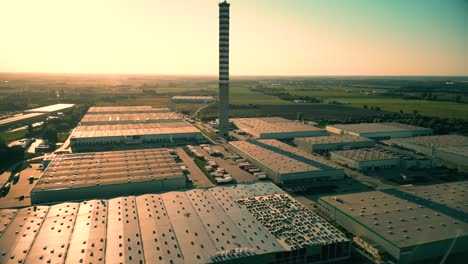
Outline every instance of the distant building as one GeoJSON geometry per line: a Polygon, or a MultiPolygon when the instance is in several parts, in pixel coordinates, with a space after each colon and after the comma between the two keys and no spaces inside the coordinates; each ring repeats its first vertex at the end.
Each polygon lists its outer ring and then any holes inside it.
{"type": "Polygon", "coordinates": [[[337,150],[355,149],[360,148],[373,147],[376,142],[370,139],[358,136],[346,135],[329,135],[331,136],[309,137],[295,138],[294,143],[299,147],[305,150],[313,152],[327,152],[337,150]]]}
{"type": "Polygon", "coordinates": [[[172,111],[168,108],[154,108],[150,106],[111,106],[105,107],[90,107],[88,110],[87,114],[119,114],[119,113],[123,114],[138,113],[163,113],[170,112],[172,111]]]}
{"type": "Polygon", "coordinates": [[[177,122],[181,122],[184,120],[180,114],[173,112],[142,113],[131,113],[114,113],[98,114],[94,113],[85,115],[80,122],[80,125],[95,125],[128,124],[137,124],[154,123],[177,122]]]}
{"type": "Polygon", "coordinates": [[[350,255],[350,240],[341,232],[312,211],[301,204],[272,183],[265,182],[253,184],[242,184],[226,187],[220,187],[135,196],[120,197],[107,200],[100,199],[81,202],[71,202],[49,206],[37,206],[19,209],[8,209],[0,210],[0,246],[1,250],[0,263],[18,262],[33,263],[51,262],[57,263],[196,263],[326,263],[348,259],[350,255]]]}
{"type": "Polygon", "coordinates": [[[397,146],[415,151],[415,152],[434,157],[441,161],[446,165],[457,168],[458,170],[468,172],[468,137],[457,135],[442,135],[440,136],[429,136],[399,139],[394,139],[386,141],[387,144],[397,146]]]}
{"type": "Polygon", "coordinates": [[[71,108],[75,105],[73,104],[53,104],[55,105],[51,105],[37,108],[26,110],[25,109],[24,113],[37,113],[54,114],[71,108]]]}
{"type": "Polygon", "coordinates": [[[47,167],[31,191],[31,200],[32,204],[92,199],[117,196],[175,190],[185,187],[186,178],[181,170],[172,157],[168,149],[144,149],[141,150],[101,152],[57,155],[47,167]]]}
{"type": "Polygon", "coordinates": [[[171,102],[174,103],[189,103],[202,104],[206,104],[215,103],[217,100],[212,96],[174,96],[171,98],[171,102]]]}
{"type": "Polygon", "coordinates": [[[73,131],[70,137],[70,145],[74,152],[79,151],[84,151],[108,149],[124,149],[129,145],[139,145],[164,146],[181,145],[205,140],[200,131],[192,125],[184,121],[181,115],[173,112],[166,108],[153,108],[145,106],[119,107],[91,107],[78,126],[73,131]]]}
{"type": "Polygon", "coordinates": [[[263,118],[239,118],[231,119],[238,128],[255,137],[261,139],[290,139],[300,137],[327,136],[327,132],[323,129],[301,123],[301,122],[289,120],[278,117],[265,117],[263,118]]]}
{"type": "Polygon", "coordinates": [[[233,141],[229,143],[234,151],[244,158],[249,160],[253,164],[266,173],[271,180],[278,184],[289,185],[326,184],[336,180],[340,180],[344,178],[343,170],[329,166],[318,160],[313,156],[298,150],[298,149],[276,140],[249,140],[245,141],[233,141]]]}
{"type": "Polygon", "coordinates": [[[381,250],[385,250],[398,263],[424,263],[425,259],[429,264],[435,260],[440,261],[444,256],[448,256],[447,263],[453,263],[449,260],[454,254],[467,252],[468,234],[466,195],[468,188],[468,181],[443,184],[391,189],[377,191],[321,197],[318,204],[318,210],[359,238],[354,240],[365,240],[365,243],[359,243],[363,248],[379,259],[381,250]]]}
{"type": "Polygon", "coordinates": [[[415,126],[400,123],[390,122],[388,123],[371,123],[349,124],[342,124],[332,125],[326,126],[326,130],[332,133],[337,134],[347,134],[351,135],[364,137],[369,138],[375,140],[385,140],[393,138],[402,138],[420,136],[432,135],[432,131],[431,129],[415,126]]]}
{"type": "Polygon", "coordinates": [[[413,168],[417,169],[426,168],[431,168],[435,166],[435,163],[432,159],[419,155],[402,151],[398,149],[386,147],[379,147],[377,148],[369,148],[346,150],[336,151],[332,151],[330,158],[336,162],[347,167],[362,171],[391,168],[402,168],[406,169],[413,168]]]}

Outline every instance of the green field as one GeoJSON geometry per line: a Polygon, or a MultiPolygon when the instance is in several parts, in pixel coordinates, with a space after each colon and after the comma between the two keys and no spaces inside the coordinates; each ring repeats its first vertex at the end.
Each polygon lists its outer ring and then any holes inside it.
{"type": "Polygon", "coordinates": [[[246,87],[230,87],[230,104],[234,104],[238,105],[243,104],[292,104],[289,102],[282,100],[277,97],[263,94],[259,92],[254,92],[250,90],[246,87]]]}
{"type": "Polygon", "coordinates": [[[406,113],[411,113],[416,109],[421,115],[434,116],[444,118],[457,118],[468,119],[468,104],[450,102],[438,101],[416,100],[409,100],[394,98],[347,98],[342,97],[330,99],[331,100],[351,102],[350,106],[362,108],[364,104],[369,107],[374,106],[380,107],[383,111],[398,112],[402,110],[406,113]]]}

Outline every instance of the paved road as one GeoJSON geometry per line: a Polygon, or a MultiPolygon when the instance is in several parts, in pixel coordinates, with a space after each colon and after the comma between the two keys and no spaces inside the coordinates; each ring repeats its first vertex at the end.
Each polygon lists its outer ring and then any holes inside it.
{"type": "Polygon", "coordinates": [[[192,179],[194,186],[198,188],[204,188],[211,187],[215,186],[198,167],[194,162],[192,158],[181,148],[177,148],[178,156],[182,159],[183,163],[188,169],[190,173],[188,176],[192,179]]]}
{"type": "Polygon", "coordinates": [[[0,208],[22,207],[31,205],[30,196],[30,192],[34,185],[35,181],[30,185],[29,178],[30,176],[34,176],[36,180],[39,178],[42,172],[39,168],[39,164],[32,164],[32,168],[28,168],[20,172],[20,177],[17,183],[12,183],[10,190],[5,196],[0,196],[0,208]],[[19,197],[24,195],[25,198],[23,200],[19,200],[19,197]]]}

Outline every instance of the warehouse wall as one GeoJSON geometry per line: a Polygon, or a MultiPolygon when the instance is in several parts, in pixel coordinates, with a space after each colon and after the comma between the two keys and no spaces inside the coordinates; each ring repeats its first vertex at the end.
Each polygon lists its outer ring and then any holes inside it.
{"type": "Polygon", "coordinates": [[[369,227],[359,221],[355,218],[351,216],[331,205],[324,200],[320,198],[318,205],[318,210],[326,215],[338,224],[343,227],[348,231],[352,233],[357,236],[365,237],[382,247],[386,251],[395,258],[399,260],[400,254],[400,249],[393,243],[374,231],[369,227]]]}
{"type": "Polygon", "coordinates": [[[111,198],[121,196],[136,195],[166,191],[170,191],[185,188],[186,184],[186,180],[184,176],[177,178],[165,179],[150,181],[125,183],[108,185],[97,185],[80,188],[67,188],[55,190],[35,190],[31,191],[31,204],[62,202],[65,201],[86,200],[95,199],[111,198]]]}
{"type": "Polygon", "coordinates": [[[468,157],[458,154],[453,153],[438,149],[437,148],[434,152],[434,156],[442,160],[450,165],[455,167],[460,171],[464,172],[468,172],[468,157]]]}

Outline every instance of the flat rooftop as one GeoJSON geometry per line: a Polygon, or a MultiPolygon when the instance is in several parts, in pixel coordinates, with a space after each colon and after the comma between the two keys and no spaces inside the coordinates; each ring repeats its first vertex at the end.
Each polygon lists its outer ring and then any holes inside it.
{"type": "Polygon", "coordinates": [[[459,147],[468,146],[468,137],[459,135],[439,135],[437,136],[426,136],[406,138],[401,138],[388,140],[387,142],[397,144],[402,143],[402,144],[406,143],[428,147],[440,148],[451,147],[459,147]]]}
{"type": "Polygon", "coordinates": [[[399,159],[400,157],[396,155],[389,151],[385,151],[381,149],[375,148],[365,148],[363,149],[342,150],[338,151],[332,151],[332,153],[357,161],[369,161],[380,160],[399,159]]]}
{"type": "Polygon", "coordinates": [[[116,151],[65,154],[57,155],[51,162],[41,176],[32,190],[33,192],[71,188],[82,188],[90,186],[102,185],[123,184],[133,182],[137,182],[157,180],[164,178],[170,179],[184,177],[183,173],[170,154],[169,149],[144,149],[140,150],[116,151]]]}
{"type": "Polygon", "coordinates": [[[174,96],[170,99],[185,100],[214,100],[216,99],[212,96],[174,96]]]}
{"type": "Polygon", "coordinates": [[[27,113],[29,114],[25,114],[15,115],[15,116],[3,119],[0,119],[0,125],[5,125],[11,123],[19,122],[20,121],[29,119],[45,115],[45,113],[27,113]]]}
{"type": "Polygon", "coordinates": [[[324,131],[324,129],[318,128],[310,125],[306,125],[302,123],[278,117],[266,117],[262,118],[235,118],[230,120],[239,128],[250,134],[257,136],[261,134],[272,133],[281,133],[296,132],[319,131],[324,131]]]}
{"type": "Polygon", "coordinates": [[[329,125],[329,127],[337,128],[339,129],[356,133],[375,133],[392,132],[413,131],[428,130],[432,129],[422,127],[409,125],[400,123],[392,122],[386,122],[384,123],[370,123],[348,124],[343,124],[329,125]]]}
{"type": "Polygon", "coordinates": [[[105,137],[128,136],[157,135],[181,134],[186,133],[200,133],[200,131],[189,123],[183,122],[166,122],[164,123],[151,123],[129,124],[120,124],[98,125],[83,125],[76,127],[71,136],[71,138],[82,138],[105,137]]]}
{"type": "Polygon", "coordinates": [[[300,172],[315,171],[320,170],[320,168],[305,163],[284,155],[260,146],[251,142],[245,141],[233,141],[228,144],[230,144],[251,156],[268,167],[280,173],[295,173],[300,172]]]}
{"type": "Polygon", "coordinates": [[[439,148],[439,150],[443,151],[457,155],[465,157],[468,157],[468,146],[464,146],[462,147],[449,147],[439,148]]]}
{"type": "Polygon", "coordinates": [[[55,112],[63,110],[70,108],[74,106],[74,104],[53,104],[55,105],[51,105],[37,108],[26,110],[23,112],[38,113],[48,113],[55,112]]]}
{"type": "Polygon", "coordinates": [[[163,122],[178,121],[182,121],[183,119],[180,114],[173,112],[158,112],[156,113],[120,113],[98,114],[86,114],[82,119],[80,123],[83,125],[90,123],[100,123],[104,124],[121,123],[131,123],[154,122],[163,122]]]}
{"type": "Polygon", "coordinates": [[[364,137],[349,135],[331,135],[327,136],[311,137],[306,137],[296,138],[296,140],[300,140],[311,144],[334,144],[339,143],[366,142],[375,142],[372,140],[364,137]]]}
{"type": "Polygon", "coordinates": [[[172,111],[168,108],[153,108],[150,106],[104,106],[102,107],[91,107],[89,108],[87,113],[110,113],[114,112],[123,113],[129,113],[136,112],[147,113],[168,112],[172,111]]]}
{"type": "Polygon", "coordinates": [[[337,229],[270,182],[263,182],[252,184],[239,184],[230,186],[134,196],[121,197],[108,200],[94,200],[77,203],[67,203],[50,206],[41,206],[10,210],[0,210],[0,219],[3,230],[0,234],[0,247],[4,253],[0,257],[0,263],[22,260],[28,263],[36,263],[49,260],[53,263],[124,263],[130,260],[145,263],[211,263],[223,260],[232,260],[243,261],[239,258],[266,253],[288,251],[310,245],[325,245],[349,240],[337,229]]]}
{"type": "Polygon", "coordinates": [[[466,214],[466,195],[468,188],[467,182],[454,183],[394,189],[323,197],[319,200],[326,202],[352,218],[359,224],[367,228],[372,232],[376,233],[390,243],[400,248],[417,246],[422,244],[464,236],[468,236],[468,218],[466,214]],[[462,208],[453,207],[456,202],[465,204],[462,208]],[[453,202],[445,203],[446,197],[450,202],[450,198],[454,198],[453,202]],[[465,219],[458,217],[464,215],[465,219]],[[460,213],[455,215],[453,211],[460,213]]]}

